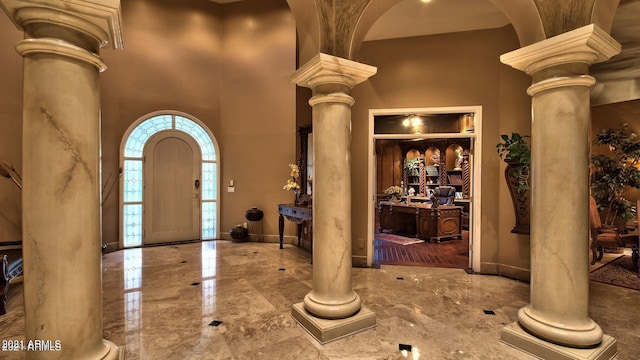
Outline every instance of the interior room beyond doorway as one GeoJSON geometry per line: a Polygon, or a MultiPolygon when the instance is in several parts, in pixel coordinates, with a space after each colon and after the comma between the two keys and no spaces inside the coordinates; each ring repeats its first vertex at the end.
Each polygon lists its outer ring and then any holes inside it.
{"type": "Polygon", "coordinates": [[[467,111],[432,113],[426,112],[400,115],[388,113],[392,110],[370,116],[371,120],[373,156],[370,175],[371,199],[371,261],[373,266],[384,265],[425,266],[473,269],[474,229],[473,220],[479,214],[474,214],[474,189],[478,187],[474,182],[474,161],[474,149],[477,145],[476,113],[467,111]]]}

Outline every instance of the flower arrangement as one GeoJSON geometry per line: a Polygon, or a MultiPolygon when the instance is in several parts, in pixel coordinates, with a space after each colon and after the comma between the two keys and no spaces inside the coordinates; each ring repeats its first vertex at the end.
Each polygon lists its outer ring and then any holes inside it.
{"type": "Polygon", "coordinates": [[[384,193],[389,195],[396,196],[400,196],[402,193],[402,188],[398,186],[391,186],[385,190],[384,189],[384,193]]]}
{"type": "Polygon", "coordinates": [[[423,159],[419,157],[415,157],[417,158],[408,159],[405,163],[405,168],[409,171],[411,176],[418,176],[420,167],[423,163],[423,159]]]}
{"type": "Polygon", "coordinates": [[[289,164],[289,168],[291,169],[290,176],[290,177],[287,181],[287,182],[283,187],[284,190],[293,190],[296,194],[296,196],[300,189],[299,181],[300,175],[299,167],[295,164],[289,164]]]}

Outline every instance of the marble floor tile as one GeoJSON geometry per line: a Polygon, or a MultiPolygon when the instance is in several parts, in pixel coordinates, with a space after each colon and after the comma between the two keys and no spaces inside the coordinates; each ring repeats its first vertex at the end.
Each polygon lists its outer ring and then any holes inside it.
{"type": "MultiPolygon", "coordinates": [[[[260,359],[321,359],[351,360],[414,359],[452,360],[457,359],[531,359],[533,358],[499,342],[501,328],[516,320],[516,311],[528,303],[529,284],[497,276],[471,275],[459,269],[383,266],[379,269],[353,268],[353,287],[365,305],[377,314],[377,327],[322,345],[318,343],[291,318],[291,305],[302,300],[311,287],[312,275],[309,253],[289,244],[282,251],[273,243],[234,243],[226,241],[211,241],[198,243],[124,250],[103,255],[103,304],[104,338],[124,347],[125,359],[142,360],[160,359],[229,360],[260,359]],[[411,345],[411,351],[400,351],[400,344],[411,345]]],[[[607,334],[617,339],[620,360],[640,359],[640,292],[591,281],[590,296],[590,314],[607,334]]],[[[8,303],[9,313],[0,318],[0,340],[24,339],[24,320],[22,283],[12,285],[8,303]]],[[[25,352],[0,352],[0,359],[25,359],[25,352]]]]}

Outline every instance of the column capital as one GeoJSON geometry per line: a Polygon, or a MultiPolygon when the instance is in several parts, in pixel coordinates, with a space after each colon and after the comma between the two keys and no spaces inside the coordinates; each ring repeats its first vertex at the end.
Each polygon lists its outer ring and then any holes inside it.
{"type": "Polygon", "coordinates": [[[500,62],[532,75],[540,70],[558,65],[576,63],[585,63],[589,65],[607,60],[621,51],[621,45],[607,33],[594,24],[590,24],[516,50],[501,55],[500,62]]]}
{"type": "Polygon", "coordinates": [[[44,53],[54,54],[82,61],[90,64],[96,67],[102,73],[107,67],[100,57],[79,47],[61,40],[51,39],[23,39],[16,45],[16,49],[19,54],[24,57],[31,55],[31,54],[44,53]]]}
{"type": "Polygon", "coordinates": [[[377,68],[369,65],[322,53],[320,53],[302,66],[291,76],[291,81],[302,87],[308,87],[313,89],[316,85],[332,83],[348,86],[350,89],[366,80],[377,72],[377,68]]]}
{"type": "Polygon", "coordinates": [[[121,10],[119,0],[0,0],[0,6],[20,31],[24,31],[27,26],[37,23],[47,24],[70,28],[88,35],[96,40],[97,44],[101,47],[111,43],[114,49],[123,48],[121,10]]]}

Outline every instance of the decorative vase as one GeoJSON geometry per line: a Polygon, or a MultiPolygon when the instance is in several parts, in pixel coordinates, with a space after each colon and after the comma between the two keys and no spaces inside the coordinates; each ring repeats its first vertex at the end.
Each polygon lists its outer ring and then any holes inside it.
{"type": "Polygon", "coordinates": [[[246,228],[241,225],[236,225],[236,226],[232,228],[229,232],[230,236],[235,240],[239,240],[236,242],[239,242],[243,240],[248,236],[248,232],[247,228],[246,228]]]}
{"type": "Polygon", "coordinates": [[[519,181],[516,177],[515,174],[517,170],[522,164],[505,159],[507,166],[505,170],[505,176],[511,197],[516,217],[516,222],[515,227],[510,231],[514,233],[530,235],[530,189],[528,188],[523,191],[518,191],[519,181]]]}
{"type": "Polygon", "coordinates": [[[245,214],[245,218],[250,221],[261,221],[264,215],[263,211],[259,209],[256,207],[252,207],[252,208],[246,211],[245,214]]]}

